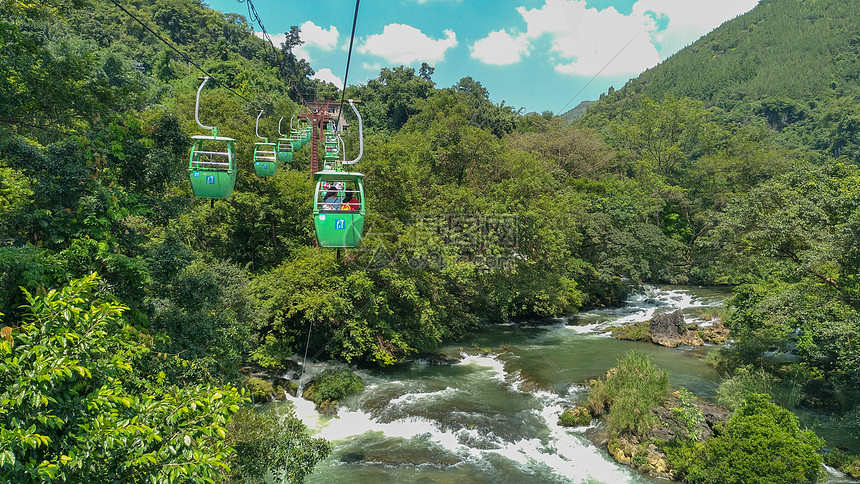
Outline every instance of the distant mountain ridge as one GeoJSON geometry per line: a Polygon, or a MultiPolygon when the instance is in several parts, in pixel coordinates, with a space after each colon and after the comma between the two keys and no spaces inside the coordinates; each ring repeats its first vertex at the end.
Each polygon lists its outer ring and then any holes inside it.
{"type": "Polygon", "coordinates": [[[594,104],[596,101],[585,100],[579,103],[576,107],[560,115],[560,117],[564,118],[566,121],[570,122],[580,118],[584,115],[588,107],[594,104]]]}

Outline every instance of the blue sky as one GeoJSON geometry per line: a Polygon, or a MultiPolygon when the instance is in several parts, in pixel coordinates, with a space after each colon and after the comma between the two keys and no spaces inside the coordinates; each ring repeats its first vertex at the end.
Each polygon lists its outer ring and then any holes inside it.
{"type": "MultiPolygon", "coordinates": [[[[450,87],[468,75],[489,89],[491,100],[538,113],[547,110],[560,114],[584,100],[595,100],[611,86],[618,88],[631,78],[662,61],[722,23],[752,9],[759,0],[417,0],[365,0],[360,4],[348,84],[362,84],[378,76],[381,68],[403,65],[417,69],[423,61],[436,68],[432,78],[439,88],[450,87]]],[[[278,46],[292,25],[300,26],[305,44],[293,52],[307,59],[320,78],[342,86],[355,4],[354,0],[319,0],[312,2],[273,0],[253,0],[258,15],[278,46]]],[[[205,2],[213,9],[249,16],[247,4],[232,0],[209,0],[205,2]]]]}

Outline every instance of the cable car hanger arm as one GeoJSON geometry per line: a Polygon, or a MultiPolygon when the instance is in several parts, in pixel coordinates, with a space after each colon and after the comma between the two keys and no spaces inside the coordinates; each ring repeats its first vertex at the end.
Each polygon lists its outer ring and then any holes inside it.
{"type": "MultiPolygon", "coordinates": [[[[356,115],[358,119],[359,123],[359,153],[356,159],[349,161],[343,161],[342,164],[347,165],[351,165],[356,163],[362,158],[363,154],[363,128],[361,115],[355,106],[352,99],[348,99],[347,101],[352,108],[356,115]]],[[[340,118],[343,119],[343,117],[340,118]]]]}
{"type": "Polygon", "coordinates": [[[206,126],[201,123],[199,119],[199,109],[201,92],[206,83],[212,78],[207,76],[205,77],[197,78],[203,80],[197,91],[196,101],[195,108],[195,120],[200,127],[204,129],[213,131],[213,135],[217,136],[216,128],[211,126],[206,126]]]}
{"type": "Polygon", "coordinates": [[[260,110],[258,115],[256,119],[255,133],[258,138],[262,139],[267,141],[267,139],[259,135],[259,120],[262,115],[264,111],[260,110]]]}

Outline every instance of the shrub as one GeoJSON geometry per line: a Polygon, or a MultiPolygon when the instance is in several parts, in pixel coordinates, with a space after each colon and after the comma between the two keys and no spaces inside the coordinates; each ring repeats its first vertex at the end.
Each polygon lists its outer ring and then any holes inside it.
{"type": "Polygon", "coordinates": [[[227,423],[247,398],[233,386],[193,384],[166,386],[163,375],[148,375],[138,370],[151,340],[123,320],[124,306],[98,299],[93,293],[100,281],[96,274],[70,281],[66,287],[35,296],[24,290],[27,305],[22,308],[21,317],[0,328],[0,482],[18,484],[52,482],[213,482],[221,477],[233,450],[225,441],[227,423]]]}
{"type": "Polygon", "coordinates": [[[678,393],[678,397],[680,406],[671,409],[672,417],[683,425],[683,429],[688,440],[694,441],[699,439],[702,430],[700,425],[704,423],[705,419],[701,411],[696,404],[695,396],[685,388],[681,387],[678,393]]]}
{"type": "Polygon", "coordinates": [[[650,409],[662,401],[668,389],[668,378],[666,372],[655,366],[647,355],[634,351],[630,351],[620,358],[618,366],[607,372],[604,382],[593,385],[588,404],[590,409],[602,409],[608,405],[607,421],[610,431],[616,435],[628,433],[638,436],[644,436],[654,424],[654,417],[650,409]]]}
{"type": "Polygon", "coordinates": [[[582,406],[567,409],[560,415],[559,422],[560,425],[570,427],[583,426],[589,424],[591,420],[591,415],[588,409],[582,406]]]}
{"type": "Polygon", "coordinates": [[[824,457],[824,462],[829,466],[834,467],[856,479],[860,477],[860,456],[854,455],[840,449],[834,449],[826,454],[824,457]]]}
{"type": "Polygon", "coordinates": [[[632,324],[610,327],[605,331],[610,331],[613,338],[624,340],[637,341],[643,341],[650,342],[651,338],[650,321],[642,321],[632,324]]]}
{"type": "Polygon", "coordinates": [[[350,394],[364,390],[364,384],[360,377],[350,370],[344,369],[328,369],[319,374],[308,387],[304,395],[318,405],[327,400],[338,400],[350,394]]]}
{"type": "Polygon", "coordinates": [[[750,394],[728,421],[721,433],[704,444],[686,444],[668,449],[670,463],[691,483],[741,484],[754,482],[764,484],[815,482],[823,460],[818,452],[824,442],[811,431],[800,430],[796,415],[772,403],[766,394],[750,394]]]}
{"type": "Polygon", "coordinates": [[[741,405],[749,394],[754,393],[769,394],[776,404],[789,408],[796,408],[802,395],[800,389],[799,380],[810,381],[815,377],[805,377],[794,374],[780,379],[762,368],[754,369],[748,366],[738,368],[732,377],[723,381],[718,389],[718,402],[734,410],[741,405]]]}
{"type": "Polygon", "coordinates": [[[323,439],[309,437],[305,426],[293,413],[291,408],[284,405],[277,405],[263,412],[258,412],[250,408],[244,408],[235,415],[228,429],[230,443],[234,448],[236,453],[230,467],[232,471],[226,483],[264,483],[266,475],[272,472],[277,478],[277,482],[302,483],[307,475],[311,473],[315,465],[329,454],[332,448],[331,444],[323,439]]]}

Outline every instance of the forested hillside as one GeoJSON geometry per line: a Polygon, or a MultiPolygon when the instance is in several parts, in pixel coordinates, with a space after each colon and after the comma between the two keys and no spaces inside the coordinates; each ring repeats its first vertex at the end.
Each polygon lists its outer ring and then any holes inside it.
{"type": "Polygon", "coordinates": [[[856,20],[860,15],[860,4],[830,0],[762,0],[756,8],[726,23],[605,97],[589,110],[590,125],[595,126],[635,109],[642,97],[658,100],[668,96],[698,99],[725,112],[731,119],[743,122],[765,122],[771,129],[781,132],[787,146],[811,149],[834,158],[845,156],[854,163],[860,162],[860,133],[855,108],[860,98],[860,28],[856,20]]]}
{"type": "MultiPolygon", "coordinates": [[[[390,365],[463,337],[482,323],[532,320],[617,304],[639,283],[737,284],[728,321],[738,340],[718,361],[728,375],[757,375],[793,396],[788,406],[801,404],[831,411],[850,428],[860,427],[860,315],[860,178],[853,125],[858,80],[850,75],[854,6],[832,2],[767,1],[592,106],[578,124],[493,103],[482,83],[467,76],[451,87],[434,84],[431,66],[383,68],[376,79],[346,89],[346,97],[360,99],[366,134],[363,159],[355,168],[366,174],[368,226],[360,248],[340,251],[315,247],[307,148],[273,178],[258,178],[251,167],[255,118],[262,108],[260,133],[275,139],[279,117],[297,114],[302,100],[336,98],[336,88],[311,79],[312,67],[292,54],[302,35],[293,28],[285,45],[272,47],[241,17],[209,10],[198,0],[121,2],[127,13],[109,0],[54,1],[35,4],[3,1],[0,12],[0,322],[0,475],[15,482],[70,481],[175,482],[181,474],[195,481],[248,482],[282,466],[298,482],[329,450],[326,442],[305,437],[301,421],[248,411],[244,365],[280,368],[297,352],[364,365],[390,365]],[[201,119],[237,141],[240,172],[232,197],[214,202],[193,197],[187,175],[190,136],[202,133],[194,121],[194,100],[202,70],[216,79],[202,94],[201,119]],[[792,365],[767,366],[767,351],[791,354],[792,365]],[[788,57],[787,48],[799,46],[822,55],[788,57]]],[[[354,154],[358,132],[350,128],[345,141],[354,154]]]]}

